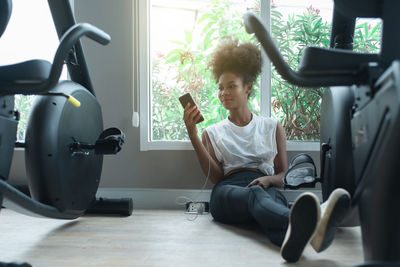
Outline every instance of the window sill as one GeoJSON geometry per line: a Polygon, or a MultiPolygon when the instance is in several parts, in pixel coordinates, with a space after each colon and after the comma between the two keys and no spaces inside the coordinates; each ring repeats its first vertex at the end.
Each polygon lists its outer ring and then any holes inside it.
{"type": "MultiPolygon", "coordinates": [[[[192,144],[188,141],[153,141],[151,142],[141,143],[141,151],[164,150],[193,150],[192,144]]],[[[320,151],[320,142],[300,141],[287,141],[287,151],[320,151]]]]}

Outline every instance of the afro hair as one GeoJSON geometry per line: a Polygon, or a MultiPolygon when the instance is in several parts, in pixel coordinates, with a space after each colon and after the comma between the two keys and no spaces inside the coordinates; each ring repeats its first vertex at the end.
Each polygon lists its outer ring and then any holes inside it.
{"type": "Polygon", "coordinates": [[[240,44],[237,39],[227,38],[223,39],[213,54],[210,61],[210,65],[214,79],[218,82],[219,78],[224,72],[229,71],[233,72],[238,75],[242,76],[244,84],[251,82],[254,83],[258,77],[261,71],[262,62],[261,59],[261,52],[257,46],[249,42],[240,44]]]}

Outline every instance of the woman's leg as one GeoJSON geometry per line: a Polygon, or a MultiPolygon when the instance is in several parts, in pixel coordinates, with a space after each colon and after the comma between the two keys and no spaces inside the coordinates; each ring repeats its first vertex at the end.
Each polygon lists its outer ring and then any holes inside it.
{"type": "Polygon", "coordinates": [[[249,210],[253,217],[274,244],[281,246],[283,242],[288,226],[289,210],[287,201],[281,192],[276,187],[271,187],[265,190],[259,186],[254,186],[249,188],[251,190],[251,194],[249,204],[249,210]]]}
{"type": "Polygon", "coordinates": [[[279,190],[272,187],[265,190],[259,186],[246,187],[252,180],[263,175],[257,172],[242,171],[234,174],[224,180],[215,186],[212,192],[210,203],[210,211],[215,220],[225,223],[247,223],[256,221],[274,244],[281,246],[288,226],[288,219],[289,211],[286,200],[279,190]]]}
{"type": "Polygon", "coordinates": [[[214,188],[211,195],[210,204],[210,210],[212,215],[214,219],[220,222],[236,224],[254,222],[254,219],[249,211],[248,206],[248,200],[250,196],[250,189],[242,186],[232,185],[219,185],[214,188]]]}

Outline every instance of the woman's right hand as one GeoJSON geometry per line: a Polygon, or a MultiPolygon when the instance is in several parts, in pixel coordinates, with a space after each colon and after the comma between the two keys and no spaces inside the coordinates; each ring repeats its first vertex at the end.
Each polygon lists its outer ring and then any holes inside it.
{"type": "Polygon", "coordinates": [[[194,105],[194,106],[189,103],[185,106],[184,110],[184,114],[183,119],[185,123],[189,136],[190,137],[194,135],[197,135],[197,130],[196,123],[201,117],[201,113],[197,107],[197,106],[194,105]]]}

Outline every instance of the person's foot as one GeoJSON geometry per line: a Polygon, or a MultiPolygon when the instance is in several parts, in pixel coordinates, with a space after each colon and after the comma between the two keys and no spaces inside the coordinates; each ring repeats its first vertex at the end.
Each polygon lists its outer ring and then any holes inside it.
{"type": "Polygon", "coordinates": [[[314,193],[307,192],[300,195],[295,201],[290,211],[289,220],[289,224],[283,244],[281,248],[281,254],[282,258],[289,262],[294,262],[298,261],[302,254],[306,245],[309,243],[315,232],[320,219],[320,206],[318,197],[314,193]]]}
{"type": "Polygon", "coordinates": [[[345,217],[348,212],[350,208],[351,201],[351,197],[349,193],[344,189],[338,188],[333,191],[330,195],[327,201],[321,205],[322,215],[315,235],[311,241],[311,244],[315,251],[320,252],[324,250],[329,247],[333,240],[335,235],[336,229],[345,217]]]}

